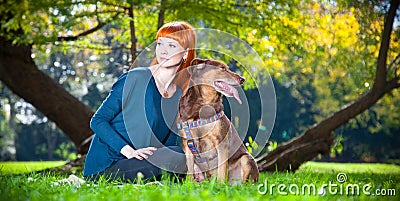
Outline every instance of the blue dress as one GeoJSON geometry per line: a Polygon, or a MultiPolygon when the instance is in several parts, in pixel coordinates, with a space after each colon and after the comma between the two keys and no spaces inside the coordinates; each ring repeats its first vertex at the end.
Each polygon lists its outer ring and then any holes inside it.
{"type": "Polygon", "coordinates": [[[136,149],[151,146],[157,147],[178,145],[179,139],[177,135],[175,121],[178,109],[178,103],[182,93],[179,87],[171,98],[163,98],[157,89],[155,81],[149,68],[135,68],[120,76],[118,80],[113,85],[111,91],[91,119],[90,126],[95,134],[93,138],[86,158],[83,177],[85,177],[100,173],[117,161],[121,160],[126,158],[119,152],[125,145],[129,145],[136,149]]]}

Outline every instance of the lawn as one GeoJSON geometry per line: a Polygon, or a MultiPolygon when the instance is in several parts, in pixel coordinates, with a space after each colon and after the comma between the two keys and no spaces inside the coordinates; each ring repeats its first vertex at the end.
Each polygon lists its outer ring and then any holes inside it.
{"type": "MultiPolygon", "coordinates": [[[[17,163],[0,163],[0,200],[86,200],[90,201],[99,200],[227,200],[308,200],[400,200],[399,192],[400,188],[400,166],[384,164],[352,164],[309,162],[301,166],[296,173],[262,173],[258,184],[248,184],[231,187],[225,184],[220,184],[212,180],[199,184],[186,180],[179,182],[174,178],[164,177],[160,182],[147,185],[142,181],[138,181],[132,184],[108,183],[103,180],[96,184],[87,182],[80,186],[60,182],[68,176],[54,173],[38,173],[32,171],[63,164],[60,162],[40,162],[32,163],[21,162],[17,163]]],[[[80,177],[81,173],[75,174],[80,177]]]]}
{"type": "Polygon", "coordinates": [[[37,171],[46,169],[47,168],[55,167],[64,165],[67,162],[63,161],[31,161],[27,162],[0,162],[0,173],[4,174],[7,173],[18,174],[25,173],[29,173],[33,171],[37,171]]]}

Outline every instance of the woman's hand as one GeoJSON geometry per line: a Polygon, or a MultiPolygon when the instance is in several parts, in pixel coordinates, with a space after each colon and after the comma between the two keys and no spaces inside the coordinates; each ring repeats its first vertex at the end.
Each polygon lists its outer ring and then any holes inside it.
{"type": "Polygon", "coordinates": [[[125,145],[121,150],[120,153],[125,156],[125,157],[129,159],[132,158],[136,158],[140,160],[143,160],[143,158],[148,158],[147,154],[148,155],[152,155],[154,153],[151,151],[154,151],[158,149],[154,147],[148,147],[135,150],[130,146],[129,145],[125,145]]]}

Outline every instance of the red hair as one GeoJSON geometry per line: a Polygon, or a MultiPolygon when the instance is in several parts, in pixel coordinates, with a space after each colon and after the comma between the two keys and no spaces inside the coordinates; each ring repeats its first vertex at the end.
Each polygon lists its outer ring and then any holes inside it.
{"type": "MultiPolygon", "coordinates": [[[[172,39],[177,41],[187,52],[187,57],[185,61],[180,64],[177,71],[178,72],[189,67],[191,62],[196,56],[196,49],[195,51],[196,43],[196,35],[195,31],[191,25],[186,22],[182,21],[174,21],[165,24],[159,29],[156,35],[155,40],[157,41],[159,37],[163,37],[172,39]]],[[[175,79],[175,83],[183,89],[186,84],[187,84],[189,80],[189,76],[185,73],[177,73],[177,77],[175,79]]],[[[158,64],[158,62],[155,57],[151,65],[158,64]]]]}

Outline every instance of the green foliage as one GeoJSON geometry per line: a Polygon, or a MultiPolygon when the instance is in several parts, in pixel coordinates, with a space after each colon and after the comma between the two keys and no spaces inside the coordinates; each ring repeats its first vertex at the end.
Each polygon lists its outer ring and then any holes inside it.
{"type": "Polygon", "coordinates": [[[335,158],[336,156],[336,154],[342,154],[343,150],[343,146],[342,142],[343,140],[343,136],[339,135],[341,136],[337,137],[335,145],[331,147],[330,156],[330,157],[335,158]]]}
{"type": "Polygon", "coordinates": [[[61,166],[65,164],[65,161],[26,161],[22,162],[0,162],[0,170],[1,174],[25,174],[34,172],[42,170],[49,168],[57,167],[61,166]]]}
{"type": "Polygon", "coordinates": [[[69,175],[60,175],[52,173],[33,173],[18,175],[13,175],[0,173],[0,198],[8,200],[105,200],[195,200],[308,200],[395,200],[397,196],[370,196],[362,195],[358,196],[338,195],[331,195],[327,192],[324,196],[316,195],[307,196],[305,195],[289,195],[283,196],[278,194],[276,186],[272,195],[268,192],[263,195],[258,192],[259,185],[263,184],[267,181],[269,185],[274,184],[278,185],[283,184],[287,186],[294,185],[314,184],[316,186],[321,186],[330,182],[339,185],[337,178],[337,173],[346,173],[348,178],[345,184],[357,184],[361,185],[370,184],[374,189],[395,189],[398,194],[400,179],[399,181],[400,168],[397,166],[381,164],[354,164],[320,163],[311,162],[303,165],[297,173],[261,173],[259,182],[253,185],[249,184],[234,186],[233,187],[226,184],[220,184],[214,180],[206,181],[200,184],[194,182],[186,179],[179,181],[175,178],[164,175],[160,182],[146,185],[144,181],[136,182],[129,184],[125,184],[117,182],[108,182],[101,180],[97,183],[87,182],[79,187],[60,181],[69,175]]]}
{"type": "Polygon", "coordinates": [[[62,142],[54,152],[55,155],[58,156],[63,159],[71,160],[75,160],[77,158],[77,154],[73,152],[69,151],[72,150],[75,148],[73,143],[71,142],[62,142]]]}
{"type": "Polygon", "coordinates": [[[245,143],[245,145],[249,153],[252,154],[253,152],[253,150],[257,150],[259,146],[258,145],[254,140],[253,142],[253,138],[250,136],[248,137],[248,141],[249,142],[245,143]]]}
{"type": "MultiPolygon", "coordinates": [[[[80,100],[94,109],[98,107],[117,77],[124,71],[121,67],[130,65],[130,61],[137,55],[130,55],[129,48],[135,45],[139,53],[154,42],[160,10],[165,10],[164,22],[175,20],[184,20],[199,28],[209,28],[225,31],[243,40],[261,57],[263,61],[254,61],[254,55],[247,52],[234,52],[244,44],[207,35],[199,40],[204,43],[213,45],[218,51],[218,45],[229,44],[226,52],[199,50],[197,55],[204,58],[210,57],[228,62],[234,71],[241,71],[247,81],[244,87],[249,100],[253,100],[251,106],[251,116],[248,134],[252,136],[258,129],[259,105],[256,101],[254,87],[263,83],[267,72],[272,76],[277,96],[277,117],[271,140],[280,144],[300,134],[308,127],[366,93],[373,85],[375,68],[388,1],[370,1],[356,2],[339,0],[335,1],[234,1],[199,0],[195,1],[127,1],[93,0],[83,1],[67,0],[61,1],[39,0],[3,0],[0,6],[0,35],[12,40],[17,44],[33,44],[32,55],[38,67],[80,100]],[[109,23],[100,29],[70,41],[65,39],[72,36],[76,36],[96,27],[101,23],[109,23]],[[132,44],[130,26],[131,19],[135,24],[136,43],[132,44]],[[260,67],[251,72],[243,69],[252,65],[260,67]],[[127,12],[132,6],[134,10],[133,19],[128,16],[127,12]]],[[[364,158],[375,158],[376,162],[399,158],[398,138],[400,117],[399,92],[394,91],[369,110],[334,132],[341,137],[342,153],[336,152],[335,158],[343,157],[347,160],[358,160],[364,158]]],[[[399,25],[394,31],[390,45],[388,64],[396,57],[400,48],[399,25]]],[[[33,130],[43,128],[24,122],[33,136],[40,132],[33,130]]],[[[34,110],[27,106],[17,109],[19,115],[31,116],[22,112],[34,110]]],[[[2,131],[7,132],[7,122],[1,119],[2,131]]],[[[395,77],[393,68],[388,74],[388,78],[395,77]]],[[[45,145],[40,144],[42,151],[48,150],[45,145]]],[[[15,98],[15,102],[23,104],[21,100],[15,98]]],[[[60,150],[59,155],[69,155],[60,150]]]]}
{"type": "Polygon", "coordinates": [[[275,150],[277,148],[278,144],[276,141],[272,142],[274,141],[269,141],[268,144],[267,148],[266,146],[268,152],[275,150]]]}
{"type": "Polygon", "coordinates": [[[338,173],[342,172],[346,173],[363,174],[372,174],[376,175],[383,174],[381,175],[389,174],[398,175],[400,172],[400,166],[392,164],[380,164],[358,163],[342,163],[320,162],[307,162],[299,168],[298,172],[303,172],[326,173],[338,173]]]}
{"type": "Polygon", "coordinates": [[[0,159],[1,161],[8,160],[15,158],[13,151],[15,151],[15,147],[12,146],[13,144],[14,139],[15,135],[14,131],[10,128],[9,123],[6,112],[1,109],[0,110],[0,159]]]}
{"type": "MultiPolygon", "coordinates": [[[[16,130],[17,136],[16,135],[17,140],[15,141],[16,153],[16,160],[22,161],[39,160],[63,160],[70,159],[70,154],[76,152],[75,148],[65,135],[59,129],[55,127],[54,123],[46,123],[47,119],[43,117],[38,120],[30,123],[31,124],[25,124],[19,123],[16,130]],[[46,122],[39,122],[44,120],[46,122]]],[[[41,117],[41,114],[36,116],[37,117],[41,117]]]]}
{"type": "Polygon", "coordinates": [[[12,111],[12,107],[14,104],[13,100],[15,97],[9,89],[4,86],[1,82],[0,87],[1,91],[0,96],[1,97],[0,104],[1,104],[0,111],[0,161],[15,160],[15,140],[16,134],[13,122],[15,115],[15,111],[12,111]],[[11,106],[7,108],[6,105],[11,106]]]}

